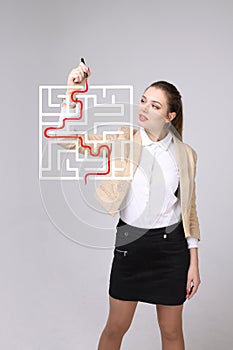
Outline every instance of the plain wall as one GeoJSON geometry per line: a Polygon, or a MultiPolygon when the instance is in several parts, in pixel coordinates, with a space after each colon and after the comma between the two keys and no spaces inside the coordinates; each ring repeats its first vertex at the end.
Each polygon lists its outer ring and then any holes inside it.
{"type": "MultiPolygon", "coordinates": [[[[1,279],[0,296],[0,347],[6,350],[50,350],[97,349],[97,344],[108,315],[108,283],[112,254],[111,249],[93,249],[69,239],[59,231],[46,212],[42,199],[40,182],[38,178],[38,90],[40,85],[65,85],[68,72],[79,63],[80,57],[84,57],[92,70],[91,85],[133,85],[135,104],[148,84],[157,80],[167,80],[175,84],[183,96],[184,112],[184,141],[192,146],[198,154],[197,173],[197,207],[201,231],[201,241],[199,245],[199,259],[201,282],[198,292],[184,307],[184,332],[187,350],[197,349],[228,350],[232,343],[232,287],[233,242],[232,219],[232,128],[233,124],[232,107],[233,56],[232,43],[233,24],[232,19],[232,1],[121,1],[42,1],[8,1],[1,5],[1,108],[2,114],[1,199],[0,272],[1,279]]],[[[139,303],[130,329],[123,339],[122,349],[160,349],[160,337],[154,305],[139,303]]],[[[95,239],[98,231],[87,223],[74,218],[71,226],[95,239]]],[[[116,218],[99,215],[99,223],[112,228],[106,231],[113,241],[116,218]]],[[[59,205],[59,197],[54,197],[54,208],[59,205]]]]}

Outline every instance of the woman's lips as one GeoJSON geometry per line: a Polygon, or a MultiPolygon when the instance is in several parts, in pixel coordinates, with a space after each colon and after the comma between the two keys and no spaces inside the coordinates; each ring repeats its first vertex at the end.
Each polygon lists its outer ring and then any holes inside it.
{"type": "Polygon", "coordinates": [[[145,121],[149,119],[147,118],[142,114],[139,114],[139,120],[141,121],[145,121]]]}

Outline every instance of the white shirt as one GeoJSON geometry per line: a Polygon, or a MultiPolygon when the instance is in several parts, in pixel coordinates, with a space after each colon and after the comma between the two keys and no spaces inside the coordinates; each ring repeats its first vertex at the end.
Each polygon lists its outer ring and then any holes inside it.
{"type": "MultiPolygon", "coordinates": [[[[128,191],[121,205],[120,212],[120,216],[123,221],[133,226],[145,228],[157,228],[171,225],[181,220],[181,210],[180,199],[175,195],[179,182],[179,175],[175,151],[174,140],[170,131],[162,140],[155,142],[150,139],[143,127],[139,127],[142,139],[142,148],[141,157],[128,191]]],[[[198,239],[194,237],[187,237],[188,248],[198,248],[198,239]]]]}

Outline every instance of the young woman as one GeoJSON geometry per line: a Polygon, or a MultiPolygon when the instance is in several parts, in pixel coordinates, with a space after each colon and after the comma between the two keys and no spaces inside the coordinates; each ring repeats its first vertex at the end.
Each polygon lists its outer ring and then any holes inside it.
{"type": "MultiPolygon", "coordinates": [[[[99,340],[98,350],[116,350],[120,349],[123,337],[131,325],[138,301],[156,304],[157,318],[161,334],[162,350],[181,350],[185,349],[182,325],[182,317],[183,305],[186,299],[191,299],[198,289],[200,282],[198,259],[198,242],[200,238],[199,223],[196,210],[196,195],[195,180],[197,155],[193,148],[182,142],[183,113],[181,95],[174,85],[165,81],[158,81],[146,88],[138,105],[138,119],[139,129],[133,131],[133,139],[135,155],[133,177],[132,181],[125,182],[114,180],[102,181],[96,192],[96,197],[105,209],[112,215],[120,210],[120,217],[116,229],[116,238],[109,285],[109,313],[107,321],[99,340]]],[[[85,79],[84,73],[91,75],[90,69],[81,62],[78,67],[70,72],[67,83],[70,87],[69,95],[74,87],[83,83],[85,79]]],[[[121,128],[125,133],[121,138],[129,139],[129,128],[121,128]]],[[[126,159],[125,167],[126,174],[130,160],[126,159]]],[[[76,144],[66,145],[66,148],[74,148],[76,144]]],[[[97,135],[92,135],[93,139],[98,139],[97,135]]],[[[113,140],[113,136],[109,135],[109,139],[113,140]]]]}

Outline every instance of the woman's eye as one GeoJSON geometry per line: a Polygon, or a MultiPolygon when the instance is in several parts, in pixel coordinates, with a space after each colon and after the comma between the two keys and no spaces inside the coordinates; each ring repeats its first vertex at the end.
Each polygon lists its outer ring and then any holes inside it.
{"type": "MultiPolygon", "coordinates": [[[[153,104],[152,103],[152,107],[156,109],[160,108],[159,107],[153,104]]],[[[142,99],[139,101],[142,103],[146,102],[142,99]]]]}

